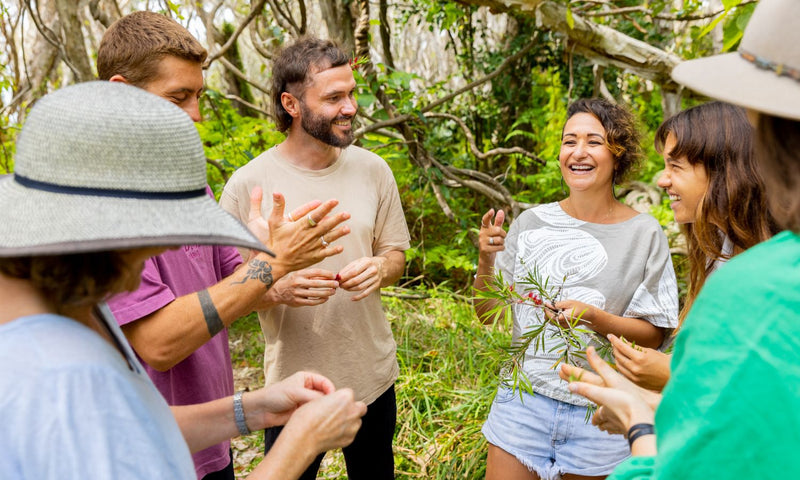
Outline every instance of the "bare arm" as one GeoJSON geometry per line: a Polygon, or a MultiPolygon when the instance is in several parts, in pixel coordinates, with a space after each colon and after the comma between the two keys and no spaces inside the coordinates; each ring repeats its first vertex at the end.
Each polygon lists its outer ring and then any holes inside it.
{"type": "MultiPolygon", "coordinates": [[[[473,284],[473,289],[477,291],[487,291],[489,278],[494,275],[494,265],[497,252],[504,250],[506,233],[502,227],[504,220],[504,213],[501,209],[494,216],[494,210],[490,209],[482,218],[479,234],[479,256],[477,270],[473,284]]],[[[498,300],[486,300],[473,298],[473,306],[478,317],[485,324],[493,323],[494,317],[487,314],[498,305],[498,300]]]]}
{"type": "Polygon", "coordinates": [[[166,371],[187,357],[240,317],[252,311],[255,304],[272,285],[275,275],[282,276],[283,272],[275,272],[270,263],[271,257],[261,252],[225,279],[203,291],[180,297],[153,313],[138,320],[122,326],[122,330],[135,350],[144,361],[157,370],[166,371]]]}
{"type": "MultiPolygon", "coordinates": [[[[663,328],[657,327],[643,319],[618,316],[607,312],[594,306],[574,300],[566,300],[558,302],[553,306],[562,312],[557,319],[563,323],[566,317],[574,318],[580,316],[581,322],[602,336],[610,334],[622,336],[638,345],[651,348],[657,348],[663,341],[665,332],[663,328]]],[[[548,308],[544,310],[550,318],[554,317],[548,308]]]]}
{"type": "MultiPolygon", "coordinates": [[[[366,404],[354,401],[353,392],[348,389],[336,391],[330,381],[320,375],[303,372],[299,372],[277,384],[251,392],[247,392],[241,397],[246,426],[252,431],[285,424],[284,432],[276,445],[249,478],[298,478],[316,455],[323,451],[348,445],[353,439],[361,424],[361,418],[366,411],[366,404]]],[[[232,396],[201,404],[170,407],[191,451],[195,452],[239,435],[234,413],[232,396]]]]}
{"type": "Polygon", "coordinates": [[[168,370],[194,352],[220,331],[242,316],[258,308],[273,283],[292,271],[318,262],[327,257],[342,252],[342,246],[324,246],[318,238],[323,234],[334,240],[350,232],[347,226],[335,228],[350,216],[346,212],[327,216],[338,203],[334,200],[308,203],[294,211],[293,216],[300,219],[293,222],[284,219],[284,199],[279,193],[273,196],[274,206],[268,222],[261,216],[261,189],[255,189],[251,197],[251,207],[248,227],[260,239],[271,238],[271,246],[276,253],[275,259],[262,252],[252,257],[231,275],[205,290],[180,297],[153,313],[136,321],[124,325],[122,329],[132,346],[145,362],[160,371],[168,370]],[[314,226],[306,219],[311,216],[314,226]]]}

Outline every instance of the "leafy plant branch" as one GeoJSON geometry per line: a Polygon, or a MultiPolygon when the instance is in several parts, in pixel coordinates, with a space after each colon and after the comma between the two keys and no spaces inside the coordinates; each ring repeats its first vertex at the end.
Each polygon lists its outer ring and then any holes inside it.
{"type": "Polygon", "coordinates": [[[586,325],[590,323],[582,318],[584,311],[577,315],[570,315],[566,310],[555,307],[562,299],[567,276],[563,277],[560,282],[553,284],[549,277],[543,277],[535,265],[530,269],[522,262],[526,275],[512,284],[507,283],[500,271],[489,277],[486,283],[486,289],[474,291],[478,303],[489,302],[494,306],[485,314],[495,323],[502,322],[507,325],[513,323],[513,309],[525,306],[537,310],[537,317],[542,320],[524,331],[504,352],[508,357],[501,370],[501,380],[510,388],[533,394],[531,382],[524,373],[524,362],[527,354],[535,355],[540,352],[548,354],[557,353],[557,359],[550,367],[555,370],[561,363],[574,364],[579,361],[586,361],[587,340],[596,339],[601,346],[597,351],[602,357],[609,360],[613,358],[611,347],[605,342],[600,341],[600,336],[586,325]],[[549,347],[547,340],[554,340],[549,347]]]}

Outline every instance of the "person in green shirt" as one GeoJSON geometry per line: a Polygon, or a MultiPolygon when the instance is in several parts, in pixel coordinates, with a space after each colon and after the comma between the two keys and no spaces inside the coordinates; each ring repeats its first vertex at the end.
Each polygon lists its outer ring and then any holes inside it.
{"type": "Polygon", "coordinates": [[[709,278],[694,303],[677,338],[671,366],[673,375],[661,396],[638,387],[601,361],[594,351],[588,353],[595,374],[565,365],[561,377],[571,381],[569,389],[598,403],[606,430],[627,432],[633,456],[616,468],[610,479],[800,478],[800,464],[793,457],[800,443],[800,337],[795,334],[800,323],[800,161],[800,33],[795,24],[800,15],[800,2],[789,0],[763,0],[756,6],[738,52],[682,63],[672,73],[674,80],[703,94],[743,106],[755,128],[756,153],[767,188],[768,202],[777,222],[785,231],[735,257],[709,278]]]}

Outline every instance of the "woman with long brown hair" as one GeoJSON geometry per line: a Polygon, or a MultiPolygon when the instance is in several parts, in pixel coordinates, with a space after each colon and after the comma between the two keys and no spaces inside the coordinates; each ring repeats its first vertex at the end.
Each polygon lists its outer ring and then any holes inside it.
{"type": "Polygon", "coordinates": [[[735,257],[707,280],[677,337],[672,363],[673,375],[662,398],[631,383],[605,363],[591,349],[587,354],[596,374],[562,366],[562,378],[581,378],[570,385],[570,390],[595,401],[616,417],[616,431],[627,432],[633,458],[620,465],[611,477],[616,480],[629,479],[800,478],[797,447],[800,442],[800,335],[800,178],[800,31],[795,20],[800,17],[800,3],[795,0],[761,0],[754,10],[737,52],[680,63],[671,74],[676,81],[706,95],[743,105],[756,128],[755,153],[765,183],[768,202],[778,225],[787,230],[735,257]]]}
{"type": "MultiPolygon", "coordinates": [[[[689,267],[688,291],[680,314],[681,324],[708,277],[727,260],[777,233],[777,229],[767,207],[764,183],[756,163],[753,150],[753,129],[743,108],[719,101],[714,101],[685,110],[669,118],[658,128],[655,138],[656,149],[664,156],[665,168],[658,180],[658,185],[669,195],[675,218],[686,238],[689,267]]],[[[616,337],[611,337],[616,361],[620,372],[642,387],[661,391],[668,380],[670,355],[648,348],[632,346],[616,337]]]]}

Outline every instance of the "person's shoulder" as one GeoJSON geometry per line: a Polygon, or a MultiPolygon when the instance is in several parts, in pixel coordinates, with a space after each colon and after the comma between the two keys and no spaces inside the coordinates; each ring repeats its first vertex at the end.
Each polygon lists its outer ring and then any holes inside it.
{"type": "Polygon", "coordinates": [[[729,282],[733,279],[758,279],[758,281],[783,283],[792,278],[797,278],[797,269],[800,264],[800,235],[787,231],[778,234],[772,238],[754,246],[726,262],[708,279],[708,284],[729,282]]]}
{"type": "MultiPolygon", "coordinates": [[[[80,323],[69,318],[53,314],[44,314],[21,318],[3,326],[0,343],[9,358],[25,359],[26,364],[30,367],[42,370],[63,371],[88,367],[105,367],[109,358],[113,358],[113,347],[92,330],[80,323]]],[[[125,361],[118,355],[120,361],[125,361]]]]}
{"type": "Polygon", "coordinates": [[[556,226],[574,226],[581,223],[566,214],[560,206],[558,202],[551,202],[533,206],[524,210],[516,217],[515,222],[519,222],[524,224],[533,223],[541,223],[556,226]]]}
{"type": "Polygon", "coordinates": [[[345,153],[348,162],[351,162],[361,168],[373,168],[383,170],[390,170],[387,162],[381,157],[375,153],[361,147],[354,145],[347,146],[345,153]]]}
{"type": "Polygon", "coordinates": [[[648,213],[642,212],[638,212],[625,222],[629,222],[632,227],[641,229],[646,230],[657,231],[661,232],[662,228],[660,224],[656,218],[652,215],[648,213]]]}
{"type": "Polygon", "coordinates": [[[236,169],[230,177],[226,184],[226,188],[244,183],[257,171],[264,168],[267,165],[276,160],[274,153],[275,149],[273,147],[268,149],[252,159],[244,165],[236,169]]]}

